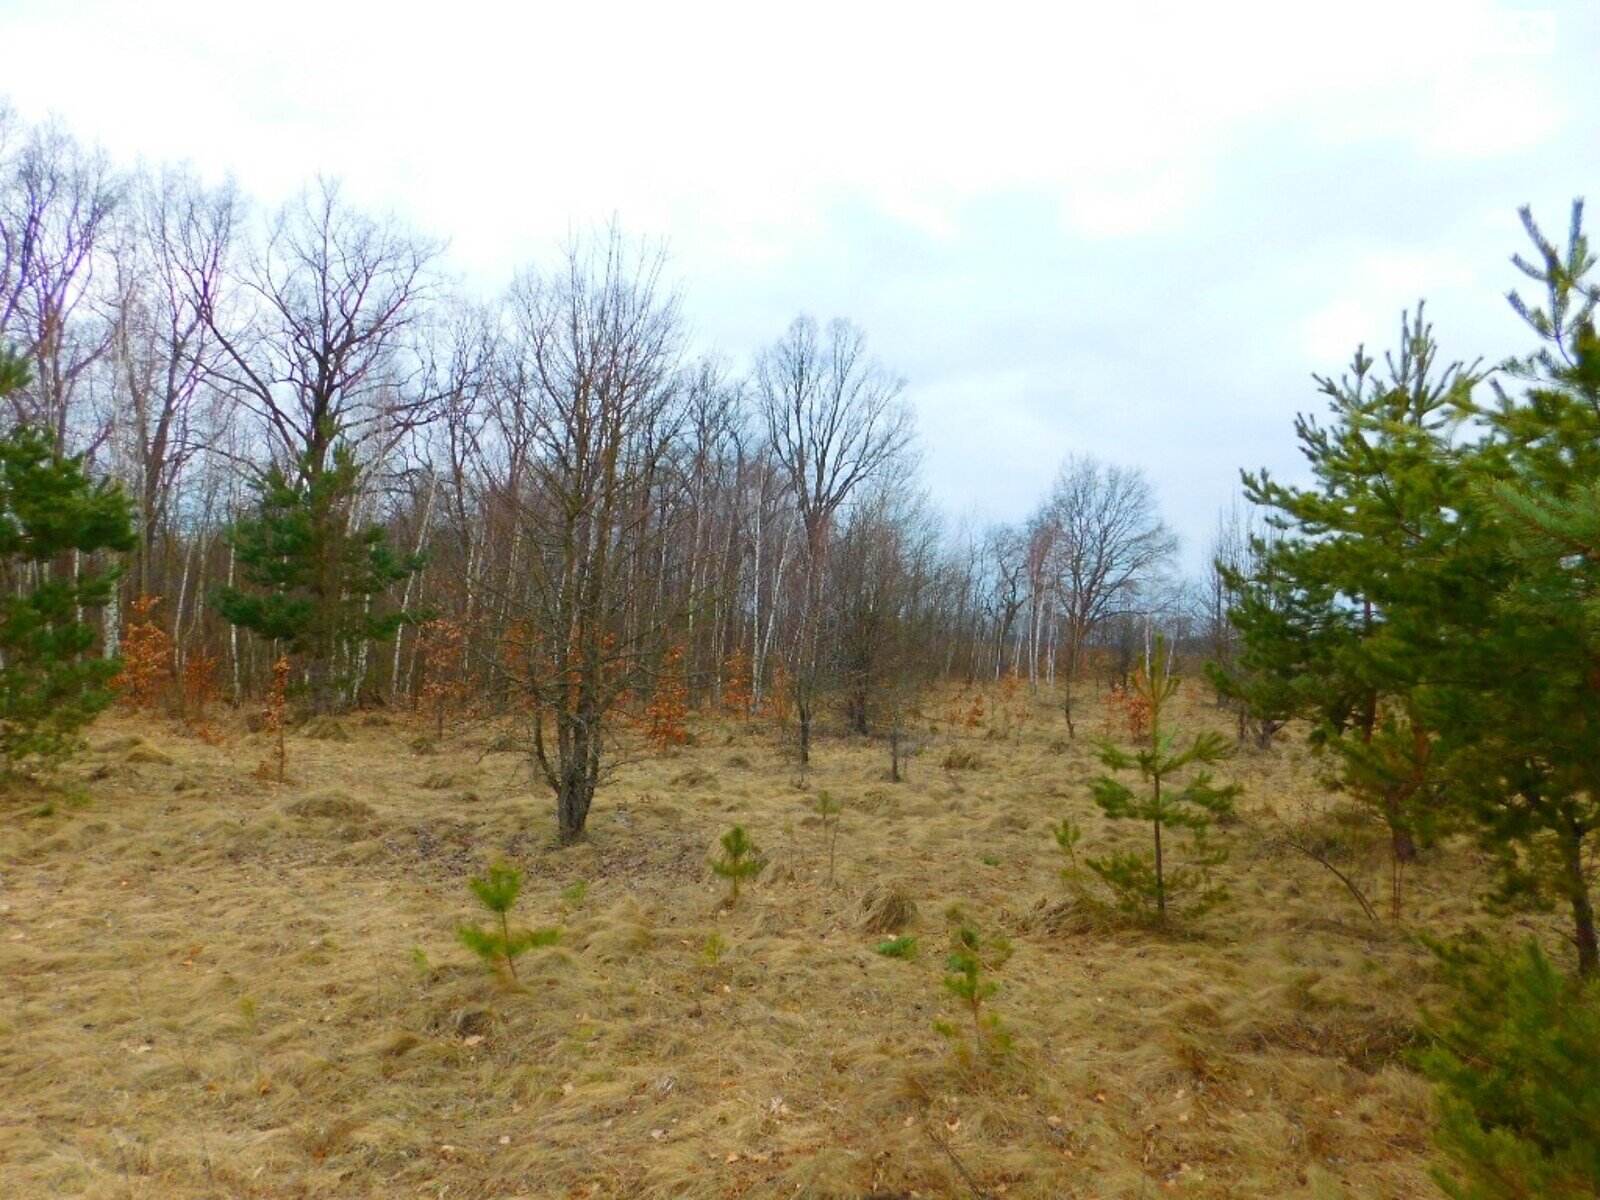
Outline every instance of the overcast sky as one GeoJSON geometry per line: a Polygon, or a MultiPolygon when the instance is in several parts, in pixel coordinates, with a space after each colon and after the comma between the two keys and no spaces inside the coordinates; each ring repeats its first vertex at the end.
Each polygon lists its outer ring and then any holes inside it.
{"type": "Polygon", "coordinates": [[[1357,345],[1392,346],[1401,310],[1424,296],[1447,355],[1496,359],[1529,346],[1502,296],[1516,281],[1507,257],[1524,246],[1515,209],[1528,202],[1551,232],[1564,231],[1571,198],[1591,195],[1600,221],[1600,5],[1593,0],[1535,7],[1471,3],[1165,4],[695,3],[556,3],[150,0],[0,0],[1,89],[31,118],[53,112],[122,159],[186,160],[272,204],[319,171],[344,178],[350,196],[450,240],[450,264],[474,290],[495,291],[519,264],[547,259],[568,234],[617,221],[630,234],[665,237],[696,340],[742,366],[799,312],[855,319],[884,363],[909,381],[930,491],[952,520],[1021,519],[1041,499],[1064,456],[1078,450],[1146,469],[1194,568],[1244,465],[1294,471],[1293,414],[1321,408],[1309,375],[1337,371],[1357,345]]]}

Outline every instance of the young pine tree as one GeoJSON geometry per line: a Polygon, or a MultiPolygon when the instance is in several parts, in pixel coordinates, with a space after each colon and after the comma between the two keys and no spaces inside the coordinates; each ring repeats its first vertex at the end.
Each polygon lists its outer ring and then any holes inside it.
{"type": "Polygon", "coordinates": [[[1600,298],[1597,264],[1582,228],[1583,205],[1577,203],[1565,247],[1547,240],[1526,209],[1521,213],[1536,255],[1513,260],[1523,273],[1546,288],[1544,304],[1530,304],[1513,292],[1512,303],[1543,343],[1534,356],[1506,364],[1506,373],[1528,383],[1521,396],[1496,387],[1496,404],[1467,409],[1490,433],[1469,464],[1473,503],[1461,515],[1487,549],[1471,567],[1476,608],[1469,618],[1446,623],[1447,636],[1433,638],[1438,682],[1427,694],[1445,750],[1450,785],[1501,867],[1499,899],[1567,909],[1580,972],[1600,977],[1593,866],[1600,835],[1600,488],[1600,340],[1594,325],[1600,298]]]}
{"type": "Polygon", "coordinates": [[[492,864],[484,876],[469,879],[469,888],[482,906],[496,918],[490,925],[464,924],[458,927],[458,939],[493,969],[506,971],[514,983],[518,980],[516,959],[531,949],[552,945],[559,939],[560,930],[556,928],[515,930],[510,923],[509,914],[519,896],[522,884],[521,872],[506,864],[492,864]]]}
{"type": "MultiPolygon", "coordinates": [[[[32,760],[48,764],[68,755],[77,745],[79,731],[113,699],[109,684],[119,664],[93,653],[94,627],[85,620],[85,611],[106,603],[116,573],[96,566],[96,555],[133,548],[132,507],[116,486],[89,481],[80,460],[57,455],[45,434],[22,426],[0,440],[0,668],[0,760],[13,767],[32,760]]],[[[26,381],[26,373],[13,357],[0,351],[0,395],[26,381]]]]}
{"type": "Polygon", "coordinates": [[[365,645],[390,639],[409,617],[383,604],[384,593],[423,565],[419,556],[397,554],[387,546],[383,528],[356,524],[352,510],[358,496],[359,470],[351,447],[336,446],[328,464],[314,471],[307,462],[292,476],[275,467],[257,482],[257,513],[236,523],[230,539],[247,588],[223,587],[217,593],[217,608],[226,620],[270,640],[280,640],[294,659],[305,666],[312,710],[330,712],[353,702],[365,645]]]}
{"type": "Polygon", "coordinates": [[[1247,498],[1264,512],[1265,534],[1253,537],[1241,562],[1217,564],[1222,584],[1233,603],[1227,615],[1241,639],[1231,669],[1211,673],[1221,691],[1275,722],[1294,715],[1310,722],[1312,741],[1334,765],[1331,781],[1381,821],[1389,836],[1395,913],[1401,872],[1429,827],[1439,790],[1433,744],[1441,734],[1425,695],[1437,663],[1440,631],[1478,604],[1489,573],[1469,515],[1475,508],[1468,449],[1452,441],[1479,374],[1475,365],[1438,364],[1438,348],[1420,305],[1415,318],[1403,315],[1399,351],[1386,356],[1383,370],[1360,348],[1346,376],[1317,379],[1332,411],[1328,423],[1301,415],[1295,428],[1314,480],[1306,487],[1283,484],[1264,472],[1243,477],[1247,498]]]}
{"type": "MultiPolygon", "coordinates": [[[[1212,822],[1230,813],[1238,785],[1216,786],[1205,768],[1230,758],[1234,749],[1220,735],[1206,730],[1182,744],[1165,711],[1180,686],[1159,638],[1133,682],[1148,720],[1148,736],[1131,751],[1106,742],[1099,747],[1100,762],[1111,772],[1136,772],[1143,786],[1139,792],[1108,773],[1091,784],[1092,799],[1110,819],[1147,822],[1153,837],[1151,852],[1125,851],[1086,859],[1086,865],[1117,894],[1120,907],[1165,925],[1178,897],[1190,894],[1185,912],[1195,916],[1225,897],[1222,889],[1209,883],[1208,870],[1226,859],[1225,851],[1205,841],[1212,822]],[[1186,831],[1189,843],[1181,864],[1174,865],[1172,832],[1186,831]]],[[[1057,836],[1067,852],[1077,840],[1070,828],[1057,836]]]]}
{"type": "MultiPolygon", "coordinates": [[[[984,937],[968,925],[962,924],[952,930],[952,948],[946,959],[947,972],[942,985],[965,1010],[972,1026],[972,1042],[962,1048],[966,1057],[973,1059],[996,1056],[1008,1050],[1011,1043],[998,1014],[985,1010],[985,1003],[998,992],[999,983],[991,977],[1012,955],[1012,946],[1008,939],[999,935],[984,937]]],[[[961,1028],[952,1022],[937,1022],[936,1032],[953,1039],[961,1036],[961,1028]]]]}
{"type": "Polygon", "coordinates": [[[722,854],[708,861],[715,874],[729,881],[730,891],[725,903],[730,908],[736,904],[740,896],[743,881],[752,878],[762,870],[765,864],[759,849],[750,839],[742,826],[733,826],[720,840],[722,854]]]}
{"type": "Polygon", "coordinates": [[[1453,1200],[1576,1200],[1595,1196],[1600,1183],[1600,1021],[1600,980],[1562,977],[1532,941],[1519,950],[1460,947],[1443,952],[1444,975],[1454,994],[1449,1009],[1434,1019],[1431,1045],[1421,1058],[1422,1069],[1436,1082],[1439,1117],[1437,1139],[1449,1162],[1435,1173],[1439,1184],[1453,1200]]]}
{"type": "Polygon", "coordinates": [[[834,883],[835,875],[836,851],[843,805],[825,789],[819,792],[815,804],[815,810],[821,819],[824,838],[828,846],[828,863],[827,886],[832,889],[834,883]]]}

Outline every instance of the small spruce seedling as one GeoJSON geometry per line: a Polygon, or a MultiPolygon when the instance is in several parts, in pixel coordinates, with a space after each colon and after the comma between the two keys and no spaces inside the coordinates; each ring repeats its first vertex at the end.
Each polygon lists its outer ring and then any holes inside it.
{"type": "MultiPolygon", "coordinates": [[[[1009,940],[999,934],[985,939],[968,925],[960,925],[952,931],[952,949],[946,960],[949,973],[944,977],[943,985],[969,1013],[973,1029],[973,1043],[962,1050],[971,1058],[1002,1053],[1010,1046],[998,1014],[984,1012],[984,1003],[998,991],[998,983],[989,976],[1009,959],[1013,950],[1009,940]]],[[[937,1022],[934,1029],[952,1040],[961,1036],[954,1022],[937,1022]]]]}
{"type": "Polygon", "coordinates": [[[498,929],[481,925],[463,925],[458,928],[458,937],[463,944],[477,954],[493,969],[505,969],[514,981],[518,980],[515,959],[530,949],[555,944],[560,932],[558,928],[512,930],[509,921],[509,913],[520,893],[522,882],[521,872],[506,864],[490,865],[485,877],[469,879],[469,887],[484,908],[498,917],[498,929]]]}
{"type": "Polygon", "coordinates": [[[756,845],[751,841],[742,826],[734,826],[719,840],[723,852],[720,857],[710,859],[709,864],[715,874],[730,881],[730,892],[725,903],[731,908],[740,898],[742,881],[755,876],[765,864],[756,845]]]}

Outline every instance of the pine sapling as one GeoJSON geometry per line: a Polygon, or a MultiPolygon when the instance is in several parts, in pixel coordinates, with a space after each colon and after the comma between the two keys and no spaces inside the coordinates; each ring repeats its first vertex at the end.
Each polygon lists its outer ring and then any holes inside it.
{"type": "MultiPolygon", "coordinates": [[[[960,925],[952,931],[952,949],[946,960],[949,973],[943,978],[943,986],[966,1010],[972,1023],[973,1041],[962,1050],[970,1057],[1002,1054],[1009,1046],[1009,1038],[1004,1032],[999,1014],[984,1011],[984,1003],[998,991],[999,983],[988,976],[1010,959],[1012,948],[1009,940],[1000,935],[983,938],[969,925],[960,925]]],[[[954,1022],[937,1022],[934,1029],[945,1036],[954,1039],[961,1037],[959,1028],[954,1022]]]]}
{"type": "Polygon", "coordinates": [[[833,798],[827,790],[822,790],[817,796],[815,807],[822,820],[823,834],[828,846],[828,863],[827,886],[833,888],[835,875],[836,847],[843,804],[833,798]]]}
{"type": "Polygon", "coordinates": [[[1083,863],[1076,853],[1083,836],[1082,828],[1068,816],[1051,829],[1055,841],[1067,861],[1060,874],[1076,898],[1081,901],[1089,899],[1083,883],[1083,863]]]}
{"type": "Polygon", "coordinates": [[[875,951],[882,956],[908,961],[915,961],[917,954],[918,945],[917,938],[912,935],[903,935],[880,944],[875,951]]]}
{"type": "Polygon", "coordinates": [[[702,945],[702,954],[706,962],[713,968],[718,967],[730,948],[730,944],[718,933],[714,931],[708,935],[702,945]]]}
{"type": "Polygon", "coordinates": [[[1600,1036],[1600,981],[1558,972],[1533,941],[1519,948],[1479,942],[1434,947],[1440,953],[1443,980],[1453,992],[1449,1007],[1430,1016],[1431,1045],[1420,1055],[1419,1066],[1435,1083],[1439,1122],[1435,1137],[1447,1160],[1434,1173],[1444,1192],[1455,1200],[1508,1200],[1525,1197],[1564,1200],[1594,1196],[1600,1173],[1600,1058],[1594,1051],[1600,1036]]]}
{"type": "Polygon", "coordinates": [[[713,872],[730,882],[730,892],[725,902],[728,907],[733,907],[740,897],[742,881],[758,874],[765,864],[758,848],[749,838],[742,826],[735,826],[719,839],[723,855],[708,860],[713,872]]]}
{"type": "Polygon", "coordinates": [[[485,877],[469,879],[469,887],[482,906],[498,918],[497,926],[465,925],[458,926],[458,939],[494,970],[504,969],[514,982],[518,980],[515,960],[530,949],[552,945],[559,939],[559,928],[512,930],[508,916],[521,890],[522,878],[520,871],[506,864],[490,865],[485,877]]]}
{"type": "Polygon", "coordinates": [[[1062,869],[1064,875],[1076,875],[1079,868],[1076,849],[1082,838],[1082,828],[1070,818],[1064,818],[1061,822],[1052,828],[1052,833],[1059,847],[1068,860],[1068,867],[1062,869]]]}
{"type": "Polygon", "coordinates": [[[1187,915],[1196,915],[1226,897],[1224,890],[1209,883],[1209,869],[1225,860],[1226,852],[1205,840],[1212,821],[1231,812],[1233,800],[1240,790],[1237,785],[1217,786],[1203,768],[1231,757],[1233,748],[1216,732],[1203,732],[1181,746],[1175,730],[1163,721],[1164,709],[1180,687],[1160,638],[1152,650],[1147,648],[1145,669],[1134,676],[1140,708],[1148,712],[1148,733],[1132,752],[1106,742],[1099,747],[1100,762],[1112,772],[1137,772],[1146,788],[1139,793],[1112,775],[1101,776],[1090,785],[1093,799],[1109,819],[1148,821],[1153,835],[1153,853],[1122,851],[1086,860],[1086,865],[1114,890],[1124,911],[1151,916],[1159,926],[1167,924],[1172,894],[1195,891],[1187,915]],[[1169,862],[1168,830],[1187,830],[1191,838],[1184,865],[1175,869],[1169,862]],[[1174,777],[1189,776],[1180,786],[1174,777]]]}
{"type": "MultiPolygon", "coordinates": [[[[7,775],[29,763],[50,768],[77,751],[80,731],[114,698],[109,686],[118,669],[117,660],[94,652],[96,630],[89,612],[110,603],[116,571],[95,566],[111,558],[101,551],[128,551],[135,545],[129,501],[113,483],[90,481],[81,460],[58,454],[50,436],[23,425],[0,438],[0,565],[6,584],[0,591],[0,760],[7,775]]],[[[0,347],[0,395],[27,382],[27,370],[19,360],[0,347]]]]}

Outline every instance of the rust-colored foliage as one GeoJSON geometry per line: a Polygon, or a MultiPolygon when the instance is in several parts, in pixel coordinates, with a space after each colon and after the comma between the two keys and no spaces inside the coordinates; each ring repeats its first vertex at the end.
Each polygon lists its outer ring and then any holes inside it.
{"type": "Polygon", "coordinates": [[[201,720],[190,727],[195,737],[206,744],[218,748],[226,742],[227,736],[225,732],[214,727],[207,721],[201,720]]]}
{"type": "Polygon", "coordinates": [[[773,668],[770,686],[764,694],[762,709],[763,714],[779,725],[787,724],[791,717],[793,708],[792,682],[785,664],[779,659],[773,668]]]}
{"type": "Polygon", "coordinates": [[[171,637],[153,618],[154,611],[161,602],[160,596],[146,596],[131,603],[128,623],[123,634],[121,649],[122,668],[116,679],[115,687],[123,704],[134,710],[147,710],[170,698],[173,684],[172,647],[171,637]]]}
{"type": "Polygon", "coordinates": [[[1127,684],[1114,684],[1107,698],[1106,713],[1106,732],[1108,737],[1126,736],[1137,744],[1147,741],[1151,734],[1152,716],[1142,669],[1136,669],[1127,684]]]}
{"type": "Polygon", "coordinates": [[[291,668],[287,655],[280,655],[273,667],[273,681],[269,688],[263,713],[265,729],[275,737],[275,762],[263,762],[259,773],[265,777],[274,777],[279,784],[285,783],[286,773],[286,733],[289,716],[287,697],[290,672],[291,668]]]}
{"type": "Polygon", "coordinates": [[[654,695],[646,711],[646,739],[658,751],[686,744],[689,740],[687,727],[688,693],[682,670],[683,651],[681,647],[673,647],[664,656],[654,695]]]}
{"type": "Polygon", "coordinates": [[[526,622],[515,622],[503,634],[500,650],[500,667],[511,688],[511,701],[536,714],[557,712],[578,713],[584,704],[598,700],[606,713],[614,712],[631,698],[625,683],[632,661],[620,652],[617,634],[605,633],[597,649],[592,649],[576,636],[558,661],[548,642],[526,622]],[[599,668],[595,672],[587,670],[591,656],[599,668]]]}
{"type": "Polygon", "coordinates": [[[511,623],[501,636],[498,655],[500,669],[516,694],[525,695],[531,690],[534,676],[533,661],[533,638],[527,622],[517,621],[511,623]]]}
{"type": "Polygon", "coordinates": [[[742,649],[735,652],[725,663],[722,702],[724,711],[731,715],[748,718],[752,710],[752,687],[751,666],[749,657],[742,649]]]}
{"type": "Polygon", "coordinates": [[[951,699],[947,709],[946,720],[952,726],[960,725],[964,722],[964,718],[967,708],[967,704],[964,692],[958,691],[951,699]]]}
{"type": "Polygon", "coordinates": [[[214,655],[207,655],[202,647],[194,647],[184,659],[180,693],[183,716],[201,726],[205,726],[207,706],[219,697],[214,677],[220,660],[214,655]]]}
{"type": "Polygon", "coordinates": [[[1013,670],[1003,674],[998,684],[998,694],[995,706],[996,730],[1003,736],[1015,733],[1019,738],[1031,715],[1031,708],[1028,695],[1017,672],[1013,670]]]}
{"type": "Polygon", "coordinates": [[[966,729],[974,731],[983,721],[985,713],[985,703],[982,693],[977,693],[973,698],[963,718],[963,723],[966,729]]]}
{"type": "Polygon", "coordinates": [[[433,720],[436,737],[442,738],[449,713],[463,704],[471,693],[465,670],[467,631],[461,623],[448,618],[437,618],[424,623],[420,629],[423,670],[423,678],[418,697],[433,720]]]}

